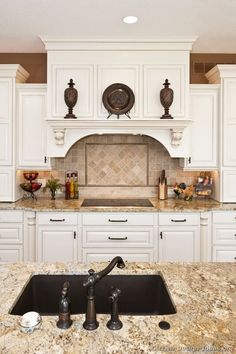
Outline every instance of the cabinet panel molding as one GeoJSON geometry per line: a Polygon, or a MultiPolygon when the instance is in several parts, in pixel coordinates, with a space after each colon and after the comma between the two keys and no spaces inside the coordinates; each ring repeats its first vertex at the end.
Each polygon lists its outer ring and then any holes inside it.
{"type": "Polygon", "coordinates": [[[74,88],[75,87],[78,91],[78,100],[76,105],[73,110],[78,119],[83,118],[93,118],[94,110],[94,65],[76,64],[64,64],[66,65],[53,64],[51,68],[52,72],[52,82],[49,88],[49,96],[50,94],[49,107],[52,105],[50,111],[53,117],[64,117],[68,113],[68,109],[65,103],[64,98],[64,90],[68,87],[68,83],[71,78],[75,84],[74,88]]]}

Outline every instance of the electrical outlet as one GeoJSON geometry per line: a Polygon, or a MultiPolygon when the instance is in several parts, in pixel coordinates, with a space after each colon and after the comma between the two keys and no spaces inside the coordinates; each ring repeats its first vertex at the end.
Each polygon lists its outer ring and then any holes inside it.
{"type": "Polygon", "coordinates": [[[38,184],[39,183],[42,183],[42,188],[45,187],[46,183],[46,179],[37,179],[38,184]]]}

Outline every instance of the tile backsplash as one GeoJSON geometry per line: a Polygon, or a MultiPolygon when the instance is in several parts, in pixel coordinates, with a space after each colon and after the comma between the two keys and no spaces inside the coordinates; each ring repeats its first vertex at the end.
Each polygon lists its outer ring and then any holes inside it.
{"type": "Polygon", "coordinates": [[[78,141],[73,145],[64,158],[55,158],[51,159],[52,172],[40,172],[40,178],[48,178],[51,174],[60,179],[63,184],[65,180],[65,172],[68,170],[78,170],[79,193],[81,197],[155,197],[157,194],[157,182],[162,170],[166,170],[167,181],[170,189],[175,182],[179,183],[184,182],[187,184],[195,184],[199,172],[185,171],[179,166],[180,159],[176,158],[171,158],[168,152],[162,144],[151,137],[136,135],[95,135],[89,136],[78,141]]]}

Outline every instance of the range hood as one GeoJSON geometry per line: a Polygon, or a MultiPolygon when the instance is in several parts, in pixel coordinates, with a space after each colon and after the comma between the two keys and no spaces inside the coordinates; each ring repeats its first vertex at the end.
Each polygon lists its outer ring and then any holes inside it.
{"type": "Polygon", "coordinates": [[[47,97],[48,101],[47,114],[47,145],[48,155],[52,157],[64,157],[74,143],[84,137],[95,134],[137,134],[150,136],[164,145],[172,157],[185,157],[189,155],[188,140],[185,136],[185,130],[191,122],[188,116],[189,94],[189,54],[196,37],[185,38],[175,37],[167,38],[135,40],[131,39],[96,39],[52,37],[43,37],[42,39],[46,47],[48,59],[48,88],[47,97]],[[119,120],[114,116],[107,119],[107,112],[102,103],[102,94],[109,85],[119,82],[125,84],[133,90],[135,97],[135,104],[130,113],[131,120],[122,115],[119,120]],[[77,106],[73,109],[78,119],[64,119],[67,109],[64,100],[64,91],[67,87],[67,83],[72,78],[78,91],[78,99],[77,106]],[[159,95],[165,79],[168,79],[174,92],[174,100],[170,110],[174,119],[161,119],[164,110],[160,103],[159,95]]]}
{"type": "Polygon", "coordinates": [[[147,135],[157,140],[164,145],[169,153],[171,157],[183,157],[188,156],[188,150],[184,141],[184,129],[189,125],[190,121],[188,120],[153,120],[146,121],[142,120],[133,121],[129,120],[105,121],[86,121],[72,120],[66,119],[68,120],[48,120],[47,123],[50,128],[48,131],[48,140],[50,143],[50,155],[54,157],[63,157],[74,143],[84,137],[95,134],[122,134],[147,135]]]}

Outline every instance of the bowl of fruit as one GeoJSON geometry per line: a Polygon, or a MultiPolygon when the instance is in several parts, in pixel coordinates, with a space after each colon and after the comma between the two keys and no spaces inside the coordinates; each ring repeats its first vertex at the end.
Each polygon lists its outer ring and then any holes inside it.
{"type": "Polygon", "coordinates": [[[34,171],[28,171],[30,172],[25,172],[23,173],[24,177],[26,180],[31,181],[35,180],[38,176],[38,172],[34,171]]]}

